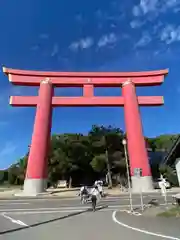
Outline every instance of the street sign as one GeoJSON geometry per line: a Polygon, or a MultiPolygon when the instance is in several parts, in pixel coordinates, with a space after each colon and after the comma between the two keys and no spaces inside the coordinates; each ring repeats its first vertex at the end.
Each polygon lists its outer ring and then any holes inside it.
{"type": "Polygon", "coordinates": [[[142,168],[134,168],[134,176],[137,177],[141,177],[142,175],[142,168]]]}

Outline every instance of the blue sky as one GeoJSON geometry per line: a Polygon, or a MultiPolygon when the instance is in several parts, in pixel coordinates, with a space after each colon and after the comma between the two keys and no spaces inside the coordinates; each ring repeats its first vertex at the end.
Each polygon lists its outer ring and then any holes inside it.
{"type": "MultiPolygon", "coordinates": [[[[1,31],[0,42],[0,63],[6,67],[32,70],[81,71],[137,71],[169,68],[170,72],[163,85],[159,87],[137,89],[137,95],[164,95],[165,103],[164,107],[156,107],[142,108],[141,111],[144,130],[144,134],[148,136],[155,136],[166,133],[180,133],[180,108],[179,104],[180,96],[180,74],[179,70],[180,54],[180,0],[101,0],[97,1],[71,0],[55,0],[51,1],[45,0],[6,0],[2,0],[0,10],[0,27],[1,31]]],[[[0,168],[6,167],[27,152],[27,147],[31,140],[35,112],[35,108],[13,108],[8,105],[9,95],[37,95],[38,88],[16,87],[11,85],[1,71],[0,73],[0,168]]],[[[113,125],[124,129],[124,118],[123,109],[119,108],[55,108],[53,115],[53,133],[74,132],[87,133],[93,124],[113,125]]],[[[61,96],[77,96],[82,94],[82,89],[57,89],[55,94],[61,96]]],[[[95,95],[120,95],[122,90],[113,88],[107,89],[95,89],[95,95]]]]}

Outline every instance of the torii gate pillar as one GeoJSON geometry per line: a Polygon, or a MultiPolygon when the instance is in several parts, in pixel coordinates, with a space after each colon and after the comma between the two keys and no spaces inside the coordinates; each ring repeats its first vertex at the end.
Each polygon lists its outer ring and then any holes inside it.
{"type": "Polygon", "coordinates": [[[40,82],[39,94],[34,125],[34,128],[32,138],[27,167],[26,176],[24,184],[24,195],[36,195],[45,191],[47,187],[47,156],[49,148],[50,134],[51,130],[52,104],[53,88],[51,83],[48,78],[40,82]]]}
{"type": "Polygon", "coordinates": [[[141,120],[136,92],[135,87],[132,81],[130,79],[128,80],[122,84],[122,92],[124,99],[124,106],[125,120],[126,130],[128,142],[128,153],[130,161],[131,180],[132,184],[132,188],[133,192],[148,191],[153,189],[151,173],[148,158],[143,132],[141,120]],[[142,177],[138,177],[134,175],[134,171],[137,167],[138,168],[142,169],[142,177]]]}

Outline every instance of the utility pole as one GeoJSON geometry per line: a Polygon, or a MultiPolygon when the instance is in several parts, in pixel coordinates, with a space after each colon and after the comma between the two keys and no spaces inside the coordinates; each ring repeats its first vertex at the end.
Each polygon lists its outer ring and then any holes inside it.
{"type": "Polygon", "coordinates": [[[111,171],[109,161],[108,154],[108,150],[106,149],[105,153],[106,157],[107,169],[108,183],[109,188],[112,188],[112,182],[111,171]]]}
{"type": "Polygon", "coordinates": [[[123,138],[122,143],[124,147],[124,151],[126,164],[127,175],[128,183],[129,195],[130,207],[130,211],[133,212],[132,196],[131,186],[130,179],[129,165],[128,161],[127,146],[126,147],[127,143],[126,139],[124,139],[123,138]]]}
{"type": "Polygon", "coordinates": [[[104,136],[105,147],[106,147],[105,153],[107,166],[107,170],[108,182],[108,187],[111,188],[112,188],[112,183],[111,170],[109,161],[108,150],[106,138],[106,136],[104,136]]]}

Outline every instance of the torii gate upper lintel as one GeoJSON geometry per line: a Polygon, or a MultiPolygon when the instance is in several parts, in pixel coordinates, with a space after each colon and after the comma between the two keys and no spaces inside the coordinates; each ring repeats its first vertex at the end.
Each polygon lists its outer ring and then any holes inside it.
{"type": "Polygon", "coordinates": [[[13,84],[23,86],[39,86],[39,92],[38,96],[12,96],[10,99],[10,105],[19,107],[22,106],[36,107],[36,113],[32,138],[24,187],[24,194],[27,195],[38,194],[45,191],[47,176],[47,155],[50,138],[52,111],[53,107],[66,106],[123,106],[125,114],[125,121],[127,136],[128,153],[130,161],[130,165],[132,185],[133,190],[137,191],[141,190],[146,191],[152,189],[152,181],[150,168],[148,158],[142,127],[141,119],[139,111],[139,106],[159,106],[164,104],[163,96],[136,96],[136,86],[149,86],[162,85],[164,78],[168,73],[168,69],[156,71],[142,72],[48,72],[19,70],[11,69],[3,67],[3,72],[8,75],[9,81],[13,84]],[[83,96],[77,97],[57,97],[53,96],[54,87],[83,87],[83,96]],[[103,87],[122,87],[122,96],[118,97],[104,97],[94,96],[94,86],[103,87]],[[134,169],[141,168],[142,170],[142,175],[141,180],[134,175],[134,169]]]}

